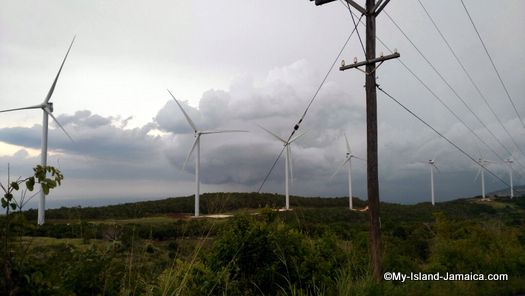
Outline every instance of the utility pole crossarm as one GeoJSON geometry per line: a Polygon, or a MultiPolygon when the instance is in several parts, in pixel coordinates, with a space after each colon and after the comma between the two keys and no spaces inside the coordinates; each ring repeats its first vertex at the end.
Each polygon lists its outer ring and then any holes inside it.
{"type": "Polygon", "coordinates": [[[400,54],[396,52],[396,53],[385,56],[383,56],[376,58],[360,62],[354,62],[353,64],[347,65],[342,65],[339,69],[340,71],[344,71],[349,69],[356,68],[362,66],[373,64],[380,62],[384,62],[384,61],[400,57],[400,54]]]}

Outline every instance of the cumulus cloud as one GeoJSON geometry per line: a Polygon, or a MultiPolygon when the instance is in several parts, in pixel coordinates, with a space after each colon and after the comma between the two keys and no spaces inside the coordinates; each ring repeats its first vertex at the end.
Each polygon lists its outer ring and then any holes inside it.
{"type": "MultiPolygon", "coordinates": [[[[183,107],[188,113],[199,129],[248,129],[250,133],[202,135],[201,150],[202,181],[209,183],[240,183],[256,187],[263,179],[283,145],[267,134],[257,126],[262,125],[284,138],[288,136],[312,95],[314,90],[313,86],[316,77],[310,69],[310,65],[305,61],[299,61],[289,66],[272,70],[262,82],[240,78],[234,81],[229,90],[210,90],[204,93],[200,101],[198,109],[183,103],[183,107]]],[[[362,119],[363,106],[338,85],[329,83],[320,93],[301,127],[301,131],[308,131],[306,135],[293,144],[294,161],[297,167],[297,177],[304,175],[312,177],[321,171],[321,175],[329,174],[332,151],[330,150],[340,138],[343,130],[353,124],[355,129],[363,127],[362,119]]],[[[178,106],[170,100],[157,114],[154,120],[161,130],[173,133],[183,143],[184,149],[172,149],[167,151],[168,157],[174,165],[181,166],[194,139],[184,135],[192,131],[178,106]]],[[[272,176],[272,181],[282,182],[283,172],[278,166],[272,176]]],[[[190,164],[187,168],[188,173],[195,168],[190,164]]]]}
{"type": "MultiPolygon", "coordinates": [[[[194,155],[183,172],[182,165],[194,140],[193,132],[178,106],[173,100],[168,100],[151,122],[135,128],[127,128],[127,123],[133,117],[103,116],[83,110],[70,114],[62,114],[56,117],[76,140],[73,144],[52,122],[49,134],[50,164],[62,166],[68,180],[58,193],[73,197],[109,195],[121,197],[162,196],[193,193],[194,155]]],[[[282,148],[282,144],[257,126],[262,125],[282,137],[287,138],[303,112],[321,78],[305,60],[271,71],[260,81],[246,76],[236,78],[226,90],[211,89],[204,92],[197,107],[190,106],[184,98],[177,98],[199,129],[245,129],[250,133],[231,133],[203,135],[201,139],[201,178],[204,190],[257,190],[282,148]]],[[[366,158],[366,118],[363,98],[348,92],[344,86],[328,80],[310,108],[299,130],[307,133],[292,145],[294,170],[293,193],[310,196],[347,195],[347,176],[344,170],[330,180],[330,176],[344,159],[346,150],[343,133],[347,132],[354,154],[366,158]]],[[[383,199],[393,201],[424,201],[428,192],[428,167],[416,162],[436,158],[442,172],[436,175],[437,196],[441,198],[452,198],[464,195],[477,194],[477,185],[472,182],[477,168],[473,163],[418,122],[407,116],[395,121],[379,120],[379,142],[381,193],[383,199]]],[[[0,141],[15,145],[40,149],[41,125],[28,128],[15,127],[0,129],[0,141]]],[[[355,161],[353,165],[354,195],[366,197],[366,163],[355,161]]],[[[262,191],[283,192],[284,159],[281,157],[262,191]]],[[[459,143],[470,137],[469,132],[458,123],[439,126],[446,136],[459,143]]],[[[30,157],[26,150],[21,150],[10,156],[3,156],[0,161],[16,163],[20,166],[30,167],[39,162],[38,157],[30,157]]],[[[500,177],[505,178],[505,166],[494,165],[493,169],[500,177]]],[[[501,184],[487,177],[488,188],[501,188],[501,184]]],[[[468,152],[474,154],[477,147],[465,146],[468,152]]],[[[519,128],[519,122],[513,122],[514,128],[519,128]]]]}

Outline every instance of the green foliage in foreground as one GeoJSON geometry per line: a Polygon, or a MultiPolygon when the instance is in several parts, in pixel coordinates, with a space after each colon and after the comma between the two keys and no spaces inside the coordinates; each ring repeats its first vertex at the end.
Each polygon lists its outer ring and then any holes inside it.
{"type": "MultiPolygon", "coordinates": [[[[452,273],[507,273],[510,279],[504,282],[484,281],[460,281],[388,282],[374,283],[370,276],[368,257],[367,213],[346,210],[346,199],[312,200],[290,212],[276,212],[267,208],[258,210],[258,215],[249,214],[265,203],[256,200],[257,205],[232,218],[219,220],[180,218],[168,215],[161,217],[148,214],[146,219],[137,216],[123,220],[105,220],[87,219],[85,209],[68,209],[73,215],[36,229],[25,221],[26,216],[21,212],[13,216],[13,228],[19,238],[11,243],[13,278],[19,295],[448,295],[517,295],[525,292],[525,244],[524,201],[500,198],[488,204],[470,200],[461,200],[438,204],[435,208],[428,204],[408,205],[382,204],[383,270],[395,272],[452,273]]],[[[247,199],[244,205],[253,203],[247,199]]],[[[230,195],[232,201],[237,197],[230,195]]]]}
{"type": "Polygon", "coordinates": [[[14,282],[19,275],[13,272],[13,263],[16,259],[12,253],[12,228],[16,228],[26,224],[24,217],[20,212],[13,220],[12,210],[21,212],[27,200],[25,200],[25,194],[28,190],[33,191],[35,184],[39,184],[40,188],[44,195],[48,195],[50,191],[60,185],[64,177],[59,170],[51,166],[44,166],[38,165],[33,168],[33,175],[24,179],[20,177],[11,182],[9,172],[9,165],[8,168],[8,181],[5,187],[0,181],[0,189],[4,192],[0,199],[2,208],[5,209],[5,216],[3,217],[0,233],[1,246],[0,251],[2,259],[0,263],[2,270],[2,292],[7,295],[15,295],[18,291],[18,287],[14,282]],[[13,194],[21,189],[21,185],[25,185],[26,190],[22,190],[21,197],[17,199],[13,194]]]}

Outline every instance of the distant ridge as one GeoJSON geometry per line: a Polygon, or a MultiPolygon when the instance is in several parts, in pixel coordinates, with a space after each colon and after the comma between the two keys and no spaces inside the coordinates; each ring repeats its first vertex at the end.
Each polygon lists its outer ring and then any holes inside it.
{"type": "MultiPolygon", "coordinates": [[[[508,188],[504,188],[506,189],[502,189],[488,193],[489,196],[509,196],[510,194],[510,189],[508,188]]],[[[520,185],[522,186],[514,186],[514,195],[515,197],[519,197],[525,195],[525,185],[520,185]]]]}
{"type": "MultiPolygon", "coordinates": [[[[505,196],[490,199],[492,203],[479,203],[479,197],[471,197],[436,203],[433,207],[430,202],[424,202],[412,205],[406,205],[395,203],[381,202],[381,210],[384,223],[390,220],[401,219],[405,221],[421,221],[428,222],[433,221],[433,212],[445,212],[448,217],[465,219],[478,217],[483,214],[488,217],[499,214],[496,208],[516,207],[521,217],[525,211],[525,199],[516,198],[512,200],[505,196]]],[[[102,219],[129,219],[164,216],[175,217],[189,217],[193,215],[193,196],[185,196],[158,200],[134,202],[96,207],[79,207],[50,209],[46,212],[51,220],[89,219],[93,220],[102,219]]],[[[278,194],[264,193],[248,193],[222,192],[220,193],[206,193],[202,195],[201,204],[201,210],[203,214],[223,214],[250,213],[258,211],[266,207],[276,209],[284,208],[284,196],[278,194]]],[[[349,219],[366,220],[366,213],[359,211],[348,211],[348,197],[330,198],[291,196],[290,203],[295,211],[288,214],[296,216],[296,213],[312,211],[318,214],[323,213],[324,219],[334,216],[343,215],[349,219]]],[[[363,210],[366,206],[366,201],[354,197],[353,202],[356,210],[363,210]]],[[[32,220],[36,219],[36,210],[31,209],[23,212],[27,219],[32,220]]]]}

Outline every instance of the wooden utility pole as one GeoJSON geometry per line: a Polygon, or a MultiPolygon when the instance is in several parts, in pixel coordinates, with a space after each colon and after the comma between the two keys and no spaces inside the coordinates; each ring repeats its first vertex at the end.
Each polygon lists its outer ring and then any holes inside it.
{"type": "MultiPolygon", "coordinates": [[[[344,0],[362,14],[366,16],[366,48],[365,61],[348,65],[343,64],[340,68],[341,71],[362,66],[365,66],[366,113],[367,115],[367,177],[368,199],[369,225],[369,250],[374,279],[379,282],[382,278],[381,261],[380,211],[378,171],[378,153],[377,130],[377,106],[376,77],[375,73],[378,67],[386,60],[401,56],[397,53],[386,56],[376,57],[376,17],[391,0],[379,0],[376,4],[376,0],[366,0],[366,8],[351,0],[344,0]],[[377,67],[375,63],[380,63],[377,67]]],[[[321,5],[336,0],[315,0],[316,5],[321,5]]]]}

